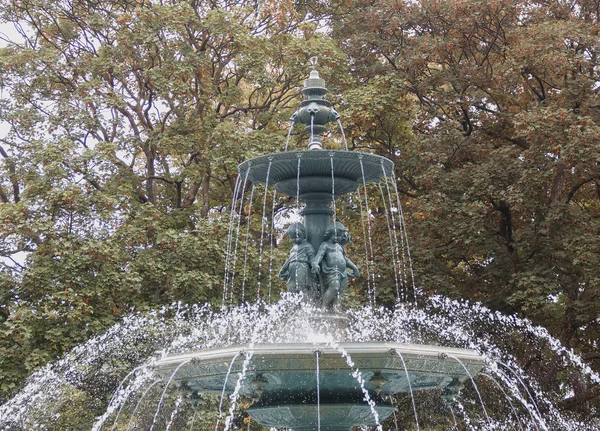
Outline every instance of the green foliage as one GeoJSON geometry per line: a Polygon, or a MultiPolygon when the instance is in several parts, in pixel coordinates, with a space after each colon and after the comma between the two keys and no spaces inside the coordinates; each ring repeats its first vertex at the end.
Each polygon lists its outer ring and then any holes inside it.
{"type": "MultiPolygon", "coordinates": [[[[240,161],[284,147],[285,124],[298,100],[298,84],[305,75],[308,56],[337,50],[328,37],[315,35],[317,19],[291,2],[257,4],[243,0],[222,5],[214,2],[174,2],[158,3],[117,1],[104,4],[2,0],[2,23],[17,23],[23,42],[10,41],[0,51],[0,84],[3,96],[0,106],[0,120],[7,128],[0,142],[0,301],[0,400],[15,392],[28,374],[118,321],[124,315],[176,302],[221,304],[229,207],[240,161]]],[[[254,215],[249,232],[253,246],[248,254],[248,265],[256,265],[255,246],[260,239],[260,218],[254,215]]]]}
{"type": "Polygon", "coordinates": [[[389,147],[402,149],[398,186],[404,198],[417,280],[421,289],[484,302],[492,308],[525,316],[550,329],[566,346],[573,347],[599,365],[596,342],[600,333],[600,293],[598,279],[600,272],[600,198],[598,90],[598,12],[594,2],[578,2],[434,1],[422,2],[339,2],[332,35],[348,54],[354,79],[364,85],[366,103],[349,119],[352,145],[382,150],[382,136],[402,136],[401,141],[389,147]],[[399,116],[399,109],[389,102],[412,101],[412,106],[399,116]],[[365,118],[374,118],[372,111],[392,107],[365,126],[365,118]],[[411,133],[402,133],[402,120],[411,122],[411,133]],[[398,129],[389,135],[390,124],[398,129]]]}
{"type": "MultiPolygon", "coordinates": [[[[341,114],[350,148],[371,151],[395,160],[397,181],[407,218],[416,279],[421,290],[481,301],[494,309],[524,316],[543,326],[600,367],[596,344],[600,333],[600,142],[598,38],[600,22],[595,2],[534,2],[499,0],[349,1],[305,5],[292,1],[86,2],[2,0],[1,22],[18,23],[24,40],[0,48],[0,121],[9,128],[0,141],[0,400],[17,391],[28,374],[134,311],[146,311],[175,301],[221,303],[230,205],[239,163],[246,158],[283,149],[288,118],[297,104],[308,57],[316,54],[331,91],[329,97],[341,114]]],[[[347,252],[362,270],[369,266],[383,277],[377,279],[377,303],[391,305],[397,295],[388,225],[382,216],[372,222],[373,252],[362,243],[368,231],[358,211],[366,198],[352,195],[338,205],[339,216],[354,235],[347,252]]],[[[253,208],[244,207],[239,243],[249,242],[248,267],[257,268],[259,249],[268,250],[262,268],[284,261],[288,244],[277,248],[278,232],[260,233],[262,194],[257,190],[253,208]]],[[[240,245],[232,292],[234,302],[255,297],[258,285],[264,298],[286,287],[253,269],[242,282],[240,245]]],[[[364,278],[348,287],[347,306],[368,302],[372,283],[364,278]]],[[[379,188],[368,189],[368,206],[376,215],[386,212],[379,188]]],[[[281,213],[287,201],[268,197],[266,207],[281,213]]],[[[303,148],[305,135],[295,130],[289,148],[303,148]]],[[[334,132],[326,144],[342,149],[342,139],[334,132]]],[[[549,380],[567,381],[558,366],[549,380]]],[[[400,287],[411,285],[406,272],[400,287]]],[[[72,410],[75,430],[79,410],[72,410]]]]}
{"type": "Polygon", "coordinates": [[[72,386],[60,388],[60,391],[65,395],[58,398],[43,411],[39,410],[28,416],[22,419],[22,423],[15,423],[11,430],[31,429],[42,426],[51,429],[74,431],[87,428],[97,415],[101,413],[103,405],[99,400],[94,398],[84,391],[72,386]]]}

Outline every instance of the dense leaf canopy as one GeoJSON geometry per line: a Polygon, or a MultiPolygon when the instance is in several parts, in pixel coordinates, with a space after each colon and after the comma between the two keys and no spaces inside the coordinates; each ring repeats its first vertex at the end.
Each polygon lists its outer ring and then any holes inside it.
{"type": "MultiPolygon", "coordinates": [[[[132,312],[147,310],[175,301],[221,303],[229,211],[240,161],[284,148],[289,117],[299,102],[299,87],[307,72],[308,58],[316,54],[352,150],[371,151],[396,161],[396,176],[407,219],[416,281],[420,291],[479,301],[497,310],[526,317],[545,327],[600,370],[600,81],[599,47],[600,11],[596,1],[457,0],[300,2],[289,0],[173,1],[1,0],[2,22],[14,25],[22,37],[0,47],[0,156],[0,400],[19,389],[28,374],[132,312]]],[[[587,388],[579,375],[570,374],[575,396],[565,401],[565,408],[587,410],[600,393],[597,387],[587,388]]],[[[279,235],[261,236],[259,219],[244,207],[256,249],[276,246],[279,235]]],[[[378,293],[381,304],[393,305],[393,281],[384,275],[378,293]]],[[[360,239],[360,221],[352,217],[352,201],[338,207],[360,239]]],[[[386,244],[388,234],[384,225],[372,227],[376,244],[386,244]]],[[[350,295],[349,303],[364,300],[367,280],[350,295]]],[[[305,138],[299,129],[292,134],[291,148],[302,148],[305,138]]],[[[287,203],[269,196],[266,205],[280,211],[287,203]]],[[[547,385],[556,384],[558,368],[547,372],[547,385]]],[[[377,272],[389,264],[385,258],[377,262],[377,272]]],[[[534,351],[523,361],[541,361],[534,351]]],[[[384,205],[373,194],[372,207],[384,205]]],[[[361,254],[358,243],[351,253],[361,254]]]]}

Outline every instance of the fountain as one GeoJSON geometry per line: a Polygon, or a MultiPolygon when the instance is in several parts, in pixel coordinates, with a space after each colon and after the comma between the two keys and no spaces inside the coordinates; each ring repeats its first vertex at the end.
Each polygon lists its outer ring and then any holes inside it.
{"type": "MultiPolygon", "coordinates": [[[[228,393],[253,398],[255,402],[247,413],[262,426],[291,428],[297,430],[346,431],[355,425],[378,425],[395,411],[395,407],[387,401],[397,394],[426,390],[440,390],[449,401],[456,395],[466,380],[478,374],[484,366],[483,358],[472,350],[423,345],[382,342],[348,342],[343,333],[348,320],[341,310],[341,299],[350,278],[358,278],[361,272],[345,253],[344,247],[351,239],[347,228],[336,219],[335,200],[359,188],[393,175],[393,164],[389,159],[367,153],[323,149],[322,135],[328,122],[336,122],[341,118],[324,97],[327,92],[324,81],[320,77],[313,57],[313,68],[303,87],[304,101],[291,118],[292,122],[303,124],[310,137],[307,151],[289,151],[262,156],[246,161],[239,166],[239,177],[255,183],[273,187],[280,193],[301,200],[305,205],[301,213],[305,223],[293,223],[286,232],[294,245],[279,275],[286,280],[289,293],[301,295],[303,305],[319,311],[305,316],[316,335],[329,335],[327,342],[242,345],[190,352],[165,357],[156,363],[156,368],[166,381],[172,380],[192,393],[228,393]],[[232,372],[243,376],[238,382],[227,379],[232,372]]],[[[288,329],[297,325],[291,322],[285,322],[288,329]]]]}
{"type": "MultiPolygon", "coordinates": [[[[310,138],[307,151],[286,151],[267,155],[240,164],[236,195],[245,191],[247,182],[260,184],[303,202],[302,223],[294,222],[286,229],[293,246],[278,275],[286,282],[288,292],[275,304],[258,301],[214,311],[207,305],[175,305],[151,312],[129,316],[108,331],[69,352],[63,359],[36,372],[22,391],[0,408],[0,430],[44,429],[143,430],[163,429],[216,430],[286,428],[297,430],[346,430],[357,426],[396,429],[544,430],[587,431],[599,429],[598,420],[579,421],[562,413],[556,403],[569,395],[569,388],[549,395],[518,365],[517,352],[501,347],[517,337],[528,337],[537,347],[585,375],[590,381],[600,385],[600,377],[545,330],[513,316],[506,316],[477,305],[437,296],[420,299],[420,307],[399,300],[394,310],[372,305],[343,311],[341,301],[350,279],[364,277],[374,286],[371,268],[358,268],[344,249],[351,240],[350,232],[336,217],[336,199],[362,188],[367,213],[367,184],[393,179],[393,162],[373,154],[324,149],[322,137],[328,123],[339,123],[339,116],[325,99],[326,89],[314,63],[303,90],[304,100],[291,121],[304,125],[310,138]],[[89,421],[93,390],[105,384],[114,395],[89,421]],[[82,420],[79,426],[64,426],[60,418],[68,408],[81,413],[82,420]]],[[[403,239],[392,238],[392,230],[402,233],[400,200],[393,201],[388,187],[388,208],[391,215],[390,252],[397,261],[403,239]]],[[[235,268],[238,243],[229,239],[223,299],[241,271],[235,268]]],[[[235,217],[231,217],[230,234],[233,238],[235,217]]],[[[365,235],[365,248],[374,249],[365,235]]],[[[366,266],[372,266],[367,252],[366,266]]],[[[370,229],[366,220],[363,231],[370,229]]]]}

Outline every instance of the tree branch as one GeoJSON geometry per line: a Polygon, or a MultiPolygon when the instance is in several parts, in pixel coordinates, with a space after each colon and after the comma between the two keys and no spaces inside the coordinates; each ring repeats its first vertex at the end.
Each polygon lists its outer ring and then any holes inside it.
{"type": "Polygon", "coordinates": [[[169,184],[177,184],[177,182],[161,176],[147,176],[149,177],[145,177],[142,181],[153,180],[159,180],[165,182],[169,184]]]}
{"type": "Polygon", "coordinates": [[[591,174],[581,180],[573,186],[568,194],[566,199],[565,204],[568,204],[572,199],[577,191],[584,185],[590,182],[595,180],[600,179],[600,172],[595,172],[597,173],[591,174]]]}
{"type": "Polygon", "coordinates": [[[4,203],[10,203],[10,201],[4,190],[0,184],[0,200],[4,203]]]}
{"type": "Polygon", "coordinates": [[[18,181],[16,177],[16,167],[14,161],[10,157],[6,151],[0,145],[0,153],[6,160],[7,165],[10,173],[9,177],[12,185],[13,191],[13,199],[15,203],[18,203],[20,199],[20,187],[18,181]]]}
{"type": "Polygon", "coordinates": [[[572,409],[597,397],[600,396],[600,385],[597,385],[581,394],[571,397],[561,401],[561,405],[565,408],[572,410],[572,409]]]}
{"type": "Polygon", "coordinates": [[[82,175],[85,180],[92,185],[95,189],[99,191],[103,191],[103,186],[98,182],[94,179],[89,177],[87,173],[82,170],[77,168],[73,168],[68,162],[64,161],[63,160],[62,164],[69,169],[70,169],[82,175]]]}
{"type": "Polygon", "coordinates": [[[586,361],[599,360],[600,358],[600,352],[593,352],[595,353],[590,353],[582,355],[584,360],[586,361]]]}

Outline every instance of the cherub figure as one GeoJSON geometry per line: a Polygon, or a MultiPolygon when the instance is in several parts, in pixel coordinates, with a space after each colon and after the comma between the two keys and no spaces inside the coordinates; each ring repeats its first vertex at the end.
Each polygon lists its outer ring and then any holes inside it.
{"type": "Polygon", "coordinates": [[[312,272],[312,261],[315,255],[315,251],[311,244],[306,241],[306,228],[300,223],[294,223],[288,227],[287,234],[291,241],[295,244],[290,251],[290,255],[281,269],[278,276],[287,281],[288,292],[295,293],[301,292],[309,298],[314,296],[314,288],[315,284],[312,272]]]}
{"type": "Polygon", "coordinates": [[[342,223],[336,222],[326,230],[324,237],[325,241],[321,244],[312,264],[313,269],[322,274],[321,280],[323,292],[322,305],[328,311],[338,311],[341,303],[341,297],[348,283],[348,268],[352,270],[352,278],[359,278],[360,272],[354,263],[346,257],[343,245],[347,244],[350,240],[350,236],[347,228],[342,223]]]}

